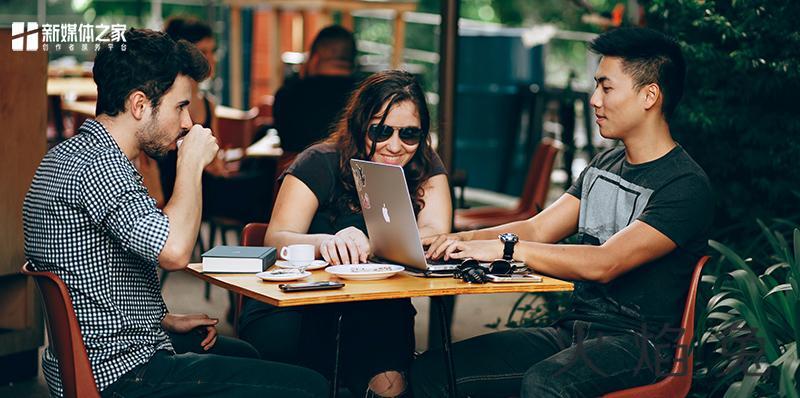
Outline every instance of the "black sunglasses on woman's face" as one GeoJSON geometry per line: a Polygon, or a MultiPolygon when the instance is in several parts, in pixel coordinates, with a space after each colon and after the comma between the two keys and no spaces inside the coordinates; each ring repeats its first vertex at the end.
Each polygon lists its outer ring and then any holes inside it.
{"type": "Polygon", "coordinates": [[[399,130],[399,138],[407,145],[417,145],[421,140],[424,133],[422,129],[418,127],[395,127],[383,124],[371,124],[368,128],[368,135],[371,140],[378,143],[383,142],[391,138],[395,131],[399,130]]]}

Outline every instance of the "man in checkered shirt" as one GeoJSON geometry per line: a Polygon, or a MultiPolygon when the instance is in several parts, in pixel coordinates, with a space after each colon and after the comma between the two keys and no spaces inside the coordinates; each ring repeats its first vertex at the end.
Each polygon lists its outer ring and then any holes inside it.
{"type": "MultiPolygon", "coordinates": [[[[305,368],[259,360],[253,348],[238,340],[217,337],[214,320],[203,314],[177,315],[168,313],[160,291],[156,267],[171,271],[183,269],[188,263],[201,220],[201,170],[216,157],[218,146],[210,130],[193,124],[188,113],[192,80],[199,81],[207,77],[210,66],[194,46],[184,41],[175,42],[160,32],[133,29],[126,32],[126,50],[103,48],[98,52],[93,70],[98,89],[97,118],[83,123],[77,135],[49,151],[38,168],[23,207],[26,256],[37,271],[51,271],[60,277],[68,287],[98,390],[105,396],[239,396],[315,397],[327,394],[327,383],[321,375],[305,368]],[[156,208],[132,162],[141,152],[157,157],[176,147],[177,138],[181,137],[174,194],[162,211],[156,208]]],[[[43,353],[43,369],[53,396],[63,396],[58,360],[49,346],[43,353]]]]}

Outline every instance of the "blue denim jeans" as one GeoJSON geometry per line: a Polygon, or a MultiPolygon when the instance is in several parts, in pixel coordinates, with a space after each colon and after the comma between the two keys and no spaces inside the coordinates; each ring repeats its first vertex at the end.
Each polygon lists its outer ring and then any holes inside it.
{"type": "Polygon", "coordinates": [[[190,333],[186,335],[171,335],[177,354],[159,351],[145,364],[139,366],[122,376],[114,383],[102,391],[102,397],[149,397],[269,397],[308,398],[325,397],[329,394],[327,382],[323,376],[309,369],[291,365],[260,360],[257,351],[250,345],[242,341],[221,336],[210,352],[203,353],[202,348],[198,348],[203,336],[190,333]]]}
{"type": "MultiPolygon", "coordinates": [[[[516,396],[536,398],[547,397],[594,397],[622,389],[653,383],[663,372],[658,369],[670,369],[672,352],[668,349],[657,350],[654,344],[634,332],[623,332],[606,329],[595,323],[579,321],[565,321],[546,328],[522,328],[487,334],[453,344],[453,353],[455,368],[457,397],[503,397],[516,396]]],[[[412,364],[411,382],[415,398],[447,396],[447,383],[441,350],[426,352],[412,364]]]]}

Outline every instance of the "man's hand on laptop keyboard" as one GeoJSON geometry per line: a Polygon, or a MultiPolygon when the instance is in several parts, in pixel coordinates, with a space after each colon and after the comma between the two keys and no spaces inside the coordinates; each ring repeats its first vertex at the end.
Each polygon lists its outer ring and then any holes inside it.
{"type": "Polygon", "coordinates": [[[333,265],[362,263],[366,263],[371,251],[369,240],[362,231],[354,227],[349,227],[341,230],[320,244],[320,253],[325,261],[333,265]]]}
{"type": "Polygon", "coordinates": [[[471,231],[466,231],[464,232],[435,235],[421,238],[421,240],[423,247],[428,247],[425,254],[426,258],[433,259],[441,259],[444,255],[446,249],[456,242],[461,241],[466,241],[471,239],[472,233],[471,231]]]}
{"type": "Polygon", "coordinates": [[[499,240],[474,240],[466,242],[460,241],[452,241],[444,250],[444,259],[457,259],[461,260],[469,258],[481,261],[491,261],[497,259],[502,258],[503,254],[503,243],[499,240]]]}

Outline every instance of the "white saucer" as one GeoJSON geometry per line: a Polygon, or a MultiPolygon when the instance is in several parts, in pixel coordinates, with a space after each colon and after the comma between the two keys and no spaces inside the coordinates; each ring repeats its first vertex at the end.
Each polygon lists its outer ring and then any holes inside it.
{"type": "Polygon", "coordinates": [[[325,271],[344,279],[357,280],[376,280],[388,278],[404,270],[404,267],[398,265],[366,263],[366,264],[339,265],[326,268],[325,271]]]}
{"type": "Polygon", "coordinates": [[[256,276],[266,281],[288,281],[300,279],[305,278],[311,275],[311,273],[307,271],[301,272],[295,269],[276,269],[278,270],[267,271],[256,274],[256,276]]]}
{"type": "MultiPolygon", "coordinates": [[[[310,265],[306,267],[307,271],[320,269],[328,266],[328,262],[321,260],[314,260],[310,265]]],[[[276,260],[275,266],[288,269],[299,268],[299,267],[292,265],[289,261],[285,260],[276,260]]]]}

